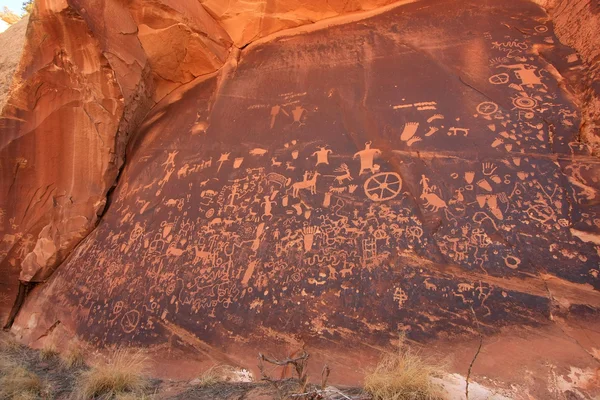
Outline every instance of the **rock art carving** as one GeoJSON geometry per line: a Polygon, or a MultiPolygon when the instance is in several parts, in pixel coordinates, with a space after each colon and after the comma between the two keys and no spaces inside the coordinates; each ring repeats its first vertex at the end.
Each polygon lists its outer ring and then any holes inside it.
{"type": "Polygon", "coordinates": [[[378,165],[374,163],[374,158],[382,153],[379,149],[371,149],[371,142],[365,142],[365,149],[355,153],[354,158],[359,157],[360,159],[360,167],[359,176],[368,171],[372,173],[376,173],[379,169],[378,165]]]}
{"type": "MultiPolygon", "coordinates": [[[[470,6],[471,13],[461,12],[462,1],[429,8],[424,13],[444,20],[449,7],[461,25],[481,31],[480,21],[489,21],[490,7],[500,15],[507,6],[514,11],[509,28],[499,21],[473,37],[480,50],[474,52],[454,29],[439,26],[455,43],[453,50],[442,55],[407,49],[388,38],[407,38],[407,28],[432,41],[417,13],[407,9],[356,23],[248,47],[234,74],[200,78],[156,107],[135,137],[134,148],[99,225],[59,269],[51,285],[40,285],[28,300],[15,326],[36,339],[49,328],[44,320],[30,326],[26,315],[48,309],[88,341],[102,347],[120,344],[166,347],[180,336],[199,339],[218,349],[244,337],[247,348],[266,332],[298,336],[313,344],[322,338],[313,331],[315,321],[322,321],[331,344],[349,341],[349,329],[361,342],[383,347],[400,327],[414,340],[473,335],[473,312],[487,336],[509,326],[541,326],[547,323],[551,302],[539,281],[540,266],[554,284],[563,282],[574,307],[596,297],[598,254],[598,169],[592,145],[579,140],[582,112],[559,83],[535,50],[552,32],[536,32],[543,15],[521,1],[470,6]],[[482,69],[470,76],[462,53],[466,51],[482,69]],[[420,79],[406,79],[405,65],[419,65],[420,79]],[[201,135],[192,134],[198,121],[208,121],[201,135]]],[[[21,232],[15,228],[29,223],[27,209],[47,202],[57,208],[70,207],[64,186],[34,189],[18,214],[1,205],[3,268],[25,258],[32,271],[46,253],[45,241],[64,232],[51,226],[39,232],[21,232]]],[[[6,158],[8,170],[28,175],[37,161],[29,154],[6,158]]],[[[555,50],[545,47],[549,60],[555,50]]]]}

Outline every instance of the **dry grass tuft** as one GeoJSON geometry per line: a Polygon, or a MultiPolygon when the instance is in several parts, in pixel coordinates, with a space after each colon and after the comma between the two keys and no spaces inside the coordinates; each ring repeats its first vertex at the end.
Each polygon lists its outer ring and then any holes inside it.
{"type": "Polygon", "coordinates": [[[154,395],[141,394],[131,393],[122,393],[115,396],[115,400],[151,400],[156,399],[154,395]]]}
{"type": "Polygon", "coordinates": [[[56,357],[59,353],[55,344],[51,342],[46,342],[42,348],[40,350],[39,355],[41,360],[47,361],[52,359],[56,357]]]}
{"type": "Polygon", "coordinates": [[[13,363],[9,360],[3,360],[3,367],[9,366],[8,369],[0,371],[0,399],[35,399],[39,398],[44,390],[44,386],[41,379],[36,375],[23,367],[13,363]]]}
{"type": "Polygon", "coordinates": [[[146,357],[140,352],[129,352],[125,350],[115,350],[107,362],[91,368],[90,370],[83,372],[78,380],[76,398],[83,400],[102,396],[108,398],[115,396],[122,396],[126,394],[137,395],[142,398],[144,391],[148,388],[149,382],[143,375],[146,368],[146,357]]]}
{"type": "Polygon", "coordinates": [[[3,335],[0,339],[0,399],[13,400],[24,400],[44,398],[48,396],[50,389],[39,376],[27,369],[23,359],[25,352],[24,348],[9,335],[3,335]]]}
{"type": "Polygon", "coordinates": [[[22,345],[16,341],[16,339],[11,335],[7,333],[2,332],[1,334],[0,332],[0,352],[8,352],[17,351],[21,349],[22,345]]]}
{"type": "Polygon", "coordinates": [[[61,359],[60,361],[62,366],[69,369],[73,368],[77,368],[81,367],[85,365],[85,355],[83,347],[77,342],[71,342],[68,347],[61,355],[61,359]]]}
{"type": "Polygon", "coordinates": [[[386,353],[375,368],[366,375],[364,387],[365,391],[372,395],[374,400],[439,400],[444,398],[440,386],[432,382],[432,378],[441,374],[442,366],[429,359],[422,358],[419,353],[412,350],[402,341],[397,353],[386,353]]]}

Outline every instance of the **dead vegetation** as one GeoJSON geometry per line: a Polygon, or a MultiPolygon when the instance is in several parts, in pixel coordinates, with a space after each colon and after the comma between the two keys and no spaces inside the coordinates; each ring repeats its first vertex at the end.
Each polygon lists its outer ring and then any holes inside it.
{"type": "Polygon", "coordinates": [[[147,358],[140,352],[131,352],[117,348],[109,357],[108,361],[95,366],[81,373],[77,383],[75,398],[83,400],[94,398],[104,398],[108,399],[120,396],[144,396],[146,391],[150,387],[150,382],[144,375],[146,368],[147,358]]]}
{"type": "Polygon", "coordinates": [[[0,400],[52,399],[95,400],[149,400],[170,399],[187,400],[243,398],[265,398],[295,400],[431,400],[443,399],[439,388],[430,379],[439,375],[441,367],[412,349],[403,341],[396,352],[385,354],[378,365],[367,374],[364,387],[335,387],[327,384],[331,370],[326,364],[321,370],[320,376],[313,376],[312,383],[308,373],[309,354],[303,349],[281,359],[259,354],[258,366],[261,373],[260,382],[245,380],[251,377],[248,371],[227,365],[215,365],[207,370],[191,383],[185,382],[167,383],[145,377],[147,360],[142,352],[119,349],[112,351],[105,360],[90,367],[85,364],[85,349],[76,339],[61,347],[61,351],[49,340],[42,349],[35,350],[22,346],[6,334],[0,334],[0,400]],[[175,391],[167,396],[161,390],[171,390],[175,386],[175,391]]]}
{"type": "Polygon", "coordinates": [[[344,391],[327,384],[331,370],[327,364],[323,365],[319,385],[309,383],[308,368],[309,355],[304,349],[296,352],[289,357],[279,360],[259,353],[259,369],[261,373],[261,380],[269,383],[274,388],[276,397],[281,400],[286,399],[319,400],[338,400],[342,399],[353,400],[365,400],[370,398],[365,396],[361,389],[357,391],[355,387],[344,391]],[[280,369],[280,379],[275,379],[270,376],[275,369],[280,369]],[[273,367],[268,373],[265,363],[269,364],[273,367]],[[286,377],[291,374],[291,378],[286,377]]]}
{"type": "Polygon", "coordinates": [[[75,340],[76,341],[71,341],[65,351],[60,355],[61,363],[65,368],[74,368],[83,367],[85,364],[85,357],[83,348],[79,342],[75,340]]]}
{"type": "Polygon", "coordinates": [[[432,378],[440,376],[443,368],[438,362],[421,356],[418,351],[411,349],[401,337],[397,351],[384,354],[379,363],[365,376],[364,385],[365,391],[371,395],[374,400],[439,400],[443,399],[441,387],[432,382],[432,378]]]}
{"type": "Polygon", "coordinates": [[[56,346],[53,342],[46,342],[44,346],[40,349],[40,353],[39,354],[41,359],[44,360],[49,360],[53,358],[58,356],[59,352],[56,346]]]}
{"type": "Polygon", "coordinates": [[[23,361],[23,355],[20,345],[4,334],[0,341],[0,399],[13,400],[23,400],[45,398],[49,396],[50,389],[47,384],[38,375],[31,371],[23,361]]]}
{"type": "Polygon", "coordinates": [[[0,372],[0,399],[18,399],[22,400],[29,399],[36,399],[44,396],[45,388],[41,379],[36,375],[22,366],[14,365],[0,372]]]}

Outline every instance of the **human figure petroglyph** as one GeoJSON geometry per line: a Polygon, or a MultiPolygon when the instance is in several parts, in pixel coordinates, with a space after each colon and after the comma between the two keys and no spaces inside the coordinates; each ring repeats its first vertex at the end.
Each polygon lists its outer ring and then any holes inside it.
{"type": "Polygon", "coordinates": [[[264,206],[263,212],[262,219],[268,218],[272,218],[273,217],[272,212],[272,205],[277,204],[276,201],[272,201],[270,197],[271,196],[264,196],[264,202],[261,203],[262,206],[264,206]]]}
{"type": "MultiPolygon", "coordinates": [[[[297,105],[291,110],[292,124],[304,125],[303,118],[307,110],[299,105],[297,105]]],[[[273,129],[276,121],[277,116],[281,113],[287,117],[290,117],[290,112],[286,111],[284,107],[280,105],[276,105],[271,107],[270,116],[270,129],[273,129]]]]}
{"type": "Polygon", "coordinates": [[[312,153],[312,156],[316,156],[317,160],[315,166],[317,166],[320,164],[329,164],[328,157],[328,155],[332,153],[332,150],[327,148],[327,146],[318,146],[319,150],[316,151],[312,153]]]}
{"type": "Polygon", "coordinates": [[[173,170],[176,166],[175,165],[175,156],[180,152],[176,150],[168,153],[168,156],[166,161],[162,164],[160,165],[165,167],[164,169],[165,171],[172,168],[173,170]]]}
{"type": "Polygon", "coordinates": [[[297,123],[300,125],[305,125],[302,121],[302,117],[306,111],[307,110],[300,106],[296,106],[292,111],[293,121],[293,123],[297,123]]]}
{"type": "Polygon", "coordinates": [[[379,149],[372,149],[371,146],[372,142],[370,141],[365,143],[365,149],[358,152],[354,154],[353,159],[360,156],[360,168],[359,175],[361,175],[368,170],[372,173],[376,173],[379,169],[379,165],[374,164],[374,158],[382,153],[379,149]]]}

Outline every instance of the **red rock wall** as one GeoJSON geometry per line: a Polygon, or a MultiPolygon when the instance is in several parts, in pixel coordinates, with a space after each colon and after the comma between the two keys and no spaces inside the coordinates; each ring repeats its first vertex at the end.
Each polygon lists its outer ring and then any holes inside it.
{"type": "MultiPolygon", "coordinates": [[[[397,2],[393,0],[333,0],[329,1],[311,0],[289,0],[285,1],[263,0],[254,1],[234,0],[223,1],[219,0],[199,0],[205,9],[226,29],[236,46],[241,47],[260,38],[278,31],[311,23],[328,18],[360,11],[372,10],[382,6],[397,2]]],[[[407,3],[412,1],[403,1],[407,3]]]]}
{"type": "Polygon", "coordinates": [[[580,132],[582,140],[591,145],[596,155],[600,155],[600,5],[597,1],[589,0],[580,0],[576,1],[566,0],[533,0],[546,8],[554,24],[556,34],[561,42],[576,49],[579,54],[589,67],[589,76],[580,89],[579,97],[582,104],[582,112],[584,119],[580,132]]]}
{"type": "Polygon", "coordinates": [[[240,2],[205,2],[164,0],[160,1],[72,0],[38,0],[28,28],[24,53],[0,122],[1,139],[0,206],[0,272],[7,277],[3,292],[9,293],[0,305],[0,314],[11,306],[17,281],[44,281],[84,236],[92,230],[105,207],[107,194],[115,182],[123,163],[129,135],[158,100],[175,89],[199,76],[215,72],[224,64],[234,43],[239,46],[279,30],[350,12],[378,7],[391,0],[336,2],[240,2]]]}

